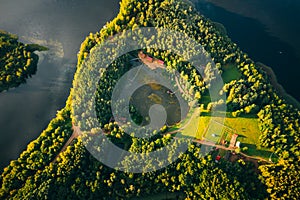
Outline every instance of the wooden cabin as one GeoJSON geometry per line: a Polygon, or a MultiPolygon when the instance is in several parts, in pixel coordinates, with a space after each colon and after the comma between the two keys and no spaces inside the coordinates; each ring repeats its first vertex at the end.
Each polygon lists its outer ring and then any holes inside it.
{"type": "Polygon", "coordinates": [[[146,65],[151,69],[153,70],[159,68],[165,69],[164,61],[154,58],[151,57],[146,54],[144,54],[141,50],[138,54],[139,59],[146,65]]]}

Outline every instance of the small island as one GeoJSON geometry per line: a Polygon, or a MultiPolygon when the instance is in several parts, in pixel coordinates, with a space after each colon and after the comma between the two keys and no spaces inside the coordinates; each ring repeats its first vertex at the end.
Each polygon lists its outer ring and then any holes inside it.
{"type": "Polygon", "coordinates": [[[34,51],[44,51],[48,49],[36,44],[24,44],[18,41],[18,37],[5,31],[0,30],[0,92],[7,90],[10,88],[17,87],[21,84],[26,82],[26,78],[27,79],[37,72],[38,55],[35,54],[34,51]]]}

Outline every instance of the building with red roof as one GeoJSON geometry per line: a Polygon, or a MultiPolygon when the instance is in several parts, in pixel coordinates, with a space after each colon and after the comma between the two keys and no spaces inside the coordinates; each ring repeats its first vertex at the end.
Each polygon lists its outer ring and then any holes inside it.
{"type": "Polygon", "coordinates": [[[215,159],[216,162],[219,162],[221,160],[221,156],[219,155],[217,155],[215,159]]]}

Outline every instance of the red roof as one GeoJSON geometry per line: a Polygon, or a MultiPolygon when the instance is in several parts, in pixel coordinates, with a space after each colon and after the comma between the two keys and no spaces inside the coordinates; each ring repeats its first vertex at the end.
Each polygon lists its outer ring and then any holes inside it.
{"type": "Polygon", "coordinates": [[[221,156],[219,154],[217,157],[216,155],[216,159],[218,162],[221,158],[221,156]]]}
{"type": "Polygon", "coordinates": [[[158,63],[163,65],[164,63],[165,62],[161,60],[157,60],[158,63]]]}
{"type": "Polygon", "coordinates": [[[152,62],[153,60],[153,58],[148,56],[147,55],[146,60],[147,60],[152,62]]]}

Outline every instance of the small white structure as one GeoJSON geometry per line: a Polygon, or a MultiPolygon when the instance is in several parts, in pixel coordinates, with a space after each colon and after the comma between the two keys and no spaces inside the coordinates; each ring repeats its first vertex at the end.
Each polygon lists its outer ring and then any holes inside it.
{"type": "Polygon", "coordinates": [[[237,141],[236,143],[236,147],[240,148],[240,141],[237,141]]]}

